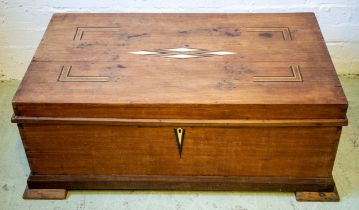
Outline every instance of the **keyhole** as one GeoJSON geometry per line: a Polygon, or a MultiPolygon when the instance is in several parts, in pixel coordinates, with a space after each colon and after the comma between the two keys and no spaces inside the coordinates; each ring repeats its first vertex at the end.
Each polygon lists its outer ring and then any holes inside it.
{"type": "Polygon", "coordinates": [[[180,157],[181,157],[183,145],[184,137],[185,133],[185,129],[181,128],[174,128],[174,131],[176,136],[176,140],[177,144],[180,157]]]}

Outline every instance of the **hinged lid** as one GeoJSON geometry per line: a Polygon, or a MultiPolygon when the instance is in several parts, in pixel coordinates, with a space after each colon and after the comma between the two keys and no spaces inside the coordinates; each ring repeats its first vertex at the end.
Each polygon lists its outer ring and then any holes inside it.
{"type": "Polygon", "coordinates": [[[13,100],[15,116],[48,117],[66,117],[188,119],[306,119],[345,118],[347,103],[314,14],[310,13],[299,13],[295,14],[55,14],[50,23],[35,55],[13,100]]]}

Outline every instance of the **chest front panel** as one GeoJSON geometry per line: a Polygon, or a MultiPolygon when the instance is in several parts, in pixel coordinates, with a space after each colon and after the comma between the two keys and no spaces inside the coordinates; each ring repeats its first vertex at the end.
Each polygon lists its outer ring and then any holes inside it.
{"type": "Polygon", "coordinates": [[[22,130],[24,142],[31,168],[33,174],[80,175],[124,175],[139,174],[143,175],[204,176],[238,176],[325,177],[330,176],[341,129],[336,127],[324,127],[320,128],[312,127],[236,127],[181,127],[184,133],[179,142],[173,127],[143,126],[75,125],[43,125],[26,125],[22,130]],[[48,133],[57,133],[50,137],[48,133]]]}

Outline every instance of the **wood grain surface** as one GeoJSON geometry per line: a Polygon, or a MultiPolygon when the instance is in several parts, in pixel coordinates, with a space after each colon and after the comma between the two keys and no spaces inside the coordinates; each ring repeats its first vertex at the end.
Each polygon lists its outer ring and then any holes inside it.
{"type": "Polygon", "coordinates": [[[303,200],[313,199],[311,192],[332,192],[335,186],[332,171],[342,126],[347,125],[346,113],[348,104],[322,36],[314,13],[272,14],[83,14],[54,14],[12,102],[14,110],[13,122],[17,123],[32,173],[28,180],[29,190],[25,191],[26,195],[37,197],[64,195],[65,189],[144,189],[259,190],[297,191],[303,200]],[[176,135],[176,129],[183,131],[181,142],[176,135]],[[49,191],[45,189],[63,189],[63,191],[49,191]]]}
{"type": "Polygon", "coordinates": [[[29,187],[33,189],[62,189],[64,188],[72,190],[100,189],[131,189],[154,190],[225,190],[236,191],[240,190],[245,191],[279,191],[283,192],[287,191],[326,192],[333,191],[335,184],[333,178],[304,178],[282,177],[253,177],[209,176],[164,176],[142,175],[118,176],[120,175],[103,176],[81,175],[32,175],[31,173],[27,182],[29,187]]]}
{"type": "Polygon", "coordinates": [[[348,119],[291,119],[287,120],[283,119],[273,120],[259,120],[237,119],[239,120],[231,119],[221,119],[223,120],[211,119],[206,120],[202,119],[137,119],[115,118],[94,118],[62,117],[26,117],[13,115],[11,119],[13,123],[24,124],[72,124],[70,125],[84,124],[116,125],[130,125],[153,126],[181,126],[212,127],[280,127],[303,126],[310,126],[314,127],[327,126],[344,126],[348,125],[348,119]]]}
{"type": "Polygon", "coordinates": [[[40,189],[30,189],[27,187],[24,192],[23,197],[23,199],[30,199],[41,200],[45,199],[56,200],[61,200],[66,199],[67,195],[67,190],[65,189],[44,189],[46,188],[40,189]]]}
{"type": "Polygon", "coordinates": [[[34,175],[40,174],[65,175],[130,175],[137,174],[146,175],[201,176],[262,176],[293,177],[330,177],[334,161],[340,134],[341,127],[241,127],[237,128],[209,127],[181,127],[186,130],[181,158],[179,155],[173,127],[141,126],[94,125],[30,124],[25,124],[19,127],[31,170],[34,175]]]}
{"type": "Polygon", "coordinates": [[[304,201],[306,202],[311,201],[330,202],[336,202],[340,201],[340,198],[336,188],[335,186],[333,191],[327,191],[309,192],[296,192],[295,195],[297,201],[304,201]]]}
{"type": "Polygon", "coordinates": [[[92,117],[188,119],[276,119],[345,118],[347,102],[334,68],[315,17],[313,13],[298,13],[294,14],[55,14],[51,20],[44,36],[13,101],[15,114],[19,116],[50,117],[92,117]],[[193,56],[186,58],[176,58],[171,56],[193,56]],[[147,54],[137,53],[145,50],[147,54]]]}

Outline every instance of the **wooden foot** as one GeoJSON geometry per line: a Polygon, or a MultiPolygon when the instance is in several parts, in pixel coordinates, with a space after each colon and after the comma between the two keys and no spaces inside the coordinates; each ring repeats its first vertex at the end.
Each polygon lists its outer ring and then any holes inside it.
{"type": "Polygon", "coordinates": [[[335,187],[333,192],[295,192],[296,200],[299,201],[311,201],[328,202],[337,202],[340,200],[339,195],[336,189],[335,187]]]}
{"type": "Polygon", "coordinates": [[[29,189],[27,186],[26,188],[23,195],[23,199],[36,199],[55,200],[59,200],[66,199],[67,195],[67,190],[65,189],[29,189]]]}

